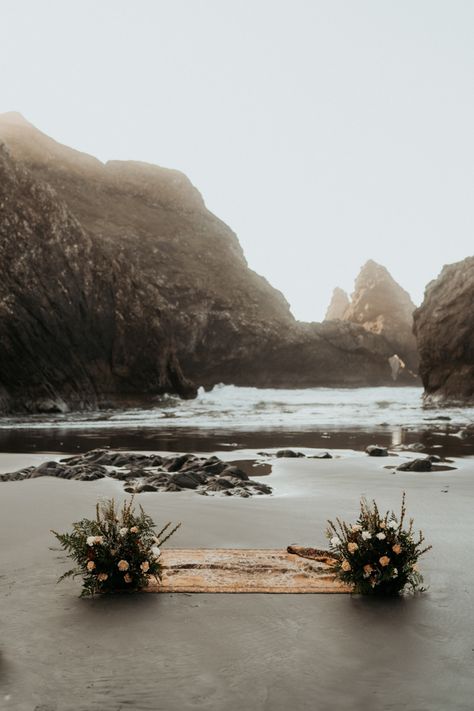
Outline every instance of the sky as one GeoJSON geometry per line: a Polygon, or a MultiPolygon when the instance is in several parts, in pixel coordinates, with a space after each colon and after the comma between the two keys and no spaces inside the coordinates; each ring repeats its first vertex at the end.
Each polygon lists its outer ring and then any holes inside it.
{"type": "Polygon", "coordinates": [[[57,140],[101,158],[142,160],[183,171],[201,192],[208,207],[236,231],[250,265],[284,293],[297,319],[322,320],[334,286],[351,291],[360,266],[370,258],[383,264],[419,305],[426,285],[444,265],[473,254],[474,88],[474,3],[469,0],[77,0],[0,0],[0,111],[18,111],[40,129],[57,140]]]}

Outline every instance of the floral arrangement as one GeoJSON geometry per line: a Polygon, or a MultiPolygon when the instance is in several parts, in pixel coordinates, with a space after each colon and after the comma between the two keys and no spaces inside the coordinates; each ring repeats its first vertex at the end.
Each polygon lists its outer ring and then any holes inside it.
{"type": "Polygon", "coordinates": [[[113,499],[96,505],[96,520],[83,519],[73,525],[73,532],[61,534],[51,531],[59,541],[61,546],[76,563],[75,567],[69,570],[59,578],[58,583],[68,577],[83,576],[83,586],[81,597],[102,593],[133,591],[141,590],[148,585],[150,576],[154,576],[157,581],[161,579],[160,548],[175,532],[181,523],[170,530],[172,523],[167,523],[158,534],[154,533],[154,521],[146,514],[140,505],[138,514],[134,511],[133,496],[129,503],[125,502],[121,510],[117,509],[113,499]]]}
{"type": "Polygon", "coordinates": [[[400,517],[396,516],[393,511],[381,516],[375,501],[370,504],[364,499],[361,500],[359,518],[355,524],[349,525],[337,518],[336,525],[328,520],[327,536],[330,540],[330,548],[336,559],[335,569],[337,577],[344,583],[353,586],[355,592],[366,594],[397,594],[407,587],[414,591],[424,591],[422,584],[423,580],[416,563],[421,556],[433,546],[423,547],[424,537],[422,531],[415,538],[413,530],[414,522],[411,518],[407,529],[403,528],[406,515],[405,493],[403,493],[400,517]]]}

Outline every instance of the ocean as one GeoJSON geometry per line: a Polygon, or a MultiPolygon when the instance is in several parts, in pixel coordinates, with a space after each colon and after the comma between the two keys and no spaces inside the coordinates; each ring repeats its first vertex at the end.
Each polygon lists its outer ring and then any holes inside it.
{"type": "Polygon", "coordinates": [[[197,399],[184,400],[171,396],[160,398],[153,407],[0,418],[0,448],[5,451],[74,451],[107,446],[116,448],[153,449],[176,451],[211,451],[228,448],[291,446],[359,448],[373,442],[393,446],[413,443],[421,439],[430,448],[442,448],[446,454],[474,454],[474,447],[464,428],[474,423],[474,409],[461,407],[436,409],[423,407],[422,389],[417,387],[277,389],[265,389],[217,385],[209,392],[200,389],[197,399]]]}

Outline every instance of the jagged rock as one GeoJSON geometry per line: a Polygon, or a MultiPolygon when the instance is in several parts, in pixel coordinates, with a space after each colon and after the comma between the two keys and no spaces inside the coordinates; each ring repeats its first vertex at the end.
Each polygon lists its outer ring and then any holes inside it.
{"type": "Polygon", "coordinates": [[[186,473],[178,472],[173,474],[171,478],[172,483],[173,483],[181,488],[191,489],[195,489],[199,486],[199,482],[192,474],[186,473]]]}
{"type": "Polygon", "coordinates": [[[235,479],[234,481],[231,477],[220,477],[215,480],[215,482],[216,486],[222,489],[228,489],[233,488],[237,485],[240,485],[240,480],[235,479]]]}
{"type": "Polygon", "coordinates": [[[229,476],[236,479],[243,481],[248,481],[249,479],[248,475],[242,470],[236,466],[228,466],[222,471],[222,475],[225,477],[229,476]]]}
{"type": "Polygon", "coordinates": [[[298,452],[289,449],[286,449],[282,450],[278,450],[276,453],[276,457],[281,458],[296,458],[305,457],[304,453],[298,452]]]}
{"type": "Polygon", "coordinates": [[[198,385],[211,386],[220,382],[256,386],[291,387],[389,384],[391,375],[388,359],[393,353],[385,339],[352,323],[303,324],[294,320],[284,296],[249,268],[234,232],[207,210],[199,192],[182,173],[138,162],[103,162],[57,143],[17,115],[7,114],[0,118],[0,169],[0,267],[0,411],[55,412],[135,401],[139,405],[167,392],[193,398],[198,385]]]}
{"type": "Polygon", "coordinates": [[[164,465],[166,469],[171,472],[175,472],[181,470],[184,466],[184,465],[188,464],[195,459],[194,455],[190,454],[184,454],[170,460],[164,465]]]}
{"type": "Polygon", "coordinates": [[[206,473],[210,475],[217,475],[222,473],[226,469],[228,465],[224,462],[219,460],[217,461],[209,459],[207,464],[202,465],[202,470],[206,473]]]}
{"type": "Polygon", "coordinates": [[[413,313],[416,308],[409,295],[393,278],[385,267],[373,261],[369,260],[362,268],[356,280],[351,302],[344,314],[343,319],[353,323],[362,325],[366,330],[384,337],[392,350],[391,357],[397,356],[397,360],[391,362],[391,370],[398,378],[404,365],[416,373],[418,366],[418,356],[416,340],[413,334],[413,313]]]}
{"type": "Polygon", "coordinates": [[[437,279],[431,282],[426,288],[423,303],[414,315],[415,329],[420,355],[420,372],[425,392],[425,401],[429,404],[446,404],[453,403],[474,404],[474,256],[444,267],[437,279]]]}
{"type": "Polygon", "coordinates": [[[347,294],[343,289],[336,287],[333,292],[325,317],[325,321],[336,320],[340,320],[344,318],[346,312],[350,306],[350,302],[347,294]]]}
{"type": "Polygon", "coordinates": [[[400,464],[397,468],[398,471],[407,471],[424,472],[432,470],[432,462],[430,458],[420,459],[411,460],[400,464]]]}
{"type": "Polygon", "coordinates": [[[388,450],[384,447],[383,447],[376,445],[370,445],[366,448],[366,452],[369,456],[376,457],[383,457],[388,456],[388,450]]]}

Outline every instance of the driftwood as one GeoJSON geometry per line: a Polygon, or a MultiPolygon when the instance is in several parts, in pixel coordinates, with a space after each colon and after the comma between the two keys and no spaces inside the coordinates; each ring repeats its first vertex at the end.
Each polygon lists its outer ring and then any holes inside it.
{"type": "Polygon", "coordinates": [[[186,550],[168,549],[162,553],[163,575],[161,585],[152,580],[146,592],[191,593],[348,593],[351,589],[337,581],[331,569],[334,559],[325,551],[292,547],[299,553],[286,550],[258,549],[190,549],[186,550]],[[302,555],[302,551],[311,551],[311,555],[302,555]]]}

